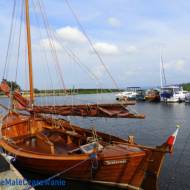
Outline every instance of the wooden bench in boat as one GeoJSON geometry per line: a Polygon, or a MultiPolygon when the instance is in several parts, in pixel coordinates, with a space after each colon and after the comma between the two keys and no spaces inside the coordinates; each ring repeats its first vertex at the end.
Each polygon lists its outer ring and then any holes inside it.
{"type": "Polygon", "coordinates": [[[78,143],[76,144],[80,145],[82,140],[86,140],[87,139],[78,133],[74,131],[67,130],[57,129],[51,129],[47,128],[46,130],[51,133],[58,133],[61,137],[62,135],[67,136],[67,144],[73,143],[72,142],[72,138],[73,136],[76,140],[77,138],[78,143]]]}
{"type": "MultiPolygon", "coordinates": [[[[10,143],[17,145],[27,142],[27,146],[31,144],[32,143],[31,140],[35,138],[36,140],[40,141],[39,146],[43,147],[47,149],[49,147],[51,154],[55,154],[56,150],[56,144],[52,139],[51,141],[51,136],[49,137],[45,134],[45,130],[44,133],[43,132],[39,132],[34,134],[22,135],[24,136],[14,137],[9,139],[10,143]],[[43,143],[47,144],[49,146],[43,146],[43,143]]],[[[61,137],[64,135],[65,138],[61,138],[66,140],[65,142],[63,145],[64,147],[64,144],[67,145],[68,146],[73,144],[73,140],[72,137],[73,137],[78,140],[77,145],[78,146],[80,146],[82,138],[83,139],[84,139],[81,135],[73,131],[69,131],[57,129],[48,129],[48,132],[51,132],[48,134],[54,135],[52,134],[56,133],[61,137]]],[[[75,146],[70,146],[73,147],[75,146]]]]}

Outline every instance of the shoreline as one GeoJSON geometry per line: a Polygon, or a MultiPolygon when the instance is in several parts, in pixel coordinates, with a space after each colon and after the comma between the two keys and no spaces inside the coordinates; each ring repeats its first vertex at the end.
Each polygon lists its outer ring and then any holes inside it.
{"type": "MultiPolygon", "coordinates": [[[[85,95],[92,94],[100,94],[121,92],[123,90],[117,89],[80,89],[78,90],[69,90],[67,91],[68,93],[63,92],[63,90],[58,90],[52,91],[54,90],[50,90],[44,91],[46,90],[41,90],[41,92],[34,92],[36,98],[37,97],[54,96],[68,96],[83,95],[87,94],[85,95]]],[[[27,98],[28,96],[29,98],[29,93],[27,92],[23,92],[22,95],[27,98]]],[[[6,95],[2,94],[0,94],[0,98],[3,98],[8,97],[6,95]]]]}

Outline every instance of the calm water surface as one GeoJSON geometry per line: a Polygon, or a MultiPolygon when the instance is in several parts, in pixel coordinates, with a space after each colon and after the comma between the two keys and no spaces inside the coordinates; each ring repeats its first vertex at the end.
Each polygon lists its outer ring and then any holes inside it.
{"type": "MultiPolygon", "coordinates": [[[[179,132],[176,142],[175,146],[174,153],[170,155],[167,155],[163,166],[159,180],[159,189],[164,190],[190,190],[190,105],[186,105],[185,103],[177,104],[173,104],[153,103],[141,102],[143,103],[138,103],[134,106],[130,106],[131,110],[136,111],[139,113],[143,113],[147,116],[144,120],[138,119],[115,119],[95,118],[91,118],[69,117],[71,121],[85,128],[89,128],[96,126],[97,130],[112,134],[126,139],[130,135],[134,135],[137,143],[154,146],[159,145],[166,141],[167,138],[175,129],[176,124],[180,124],[182,126],[179,132]]],[[[93,103],[102,102],[106,103],[115,101],[115,97],[114,94],[104,94],[100,96],[94,95],[80,95],[65,97],[39,97],[35,100],[40,104],[62,104],[93,103]]],[[[74,183],[68,182],[68,185],[66,189],[78,190],[87,189],[103,189],[105,190],[110,188],[94,186],[87,184],[78,183],[74,183]]],[[[37,177],[36,175],[20,170],[28,178],[32,178],[37,177]]],[[[1,98],[0,103],[8,104],[10,102],[5,98],[1,98]]]]}

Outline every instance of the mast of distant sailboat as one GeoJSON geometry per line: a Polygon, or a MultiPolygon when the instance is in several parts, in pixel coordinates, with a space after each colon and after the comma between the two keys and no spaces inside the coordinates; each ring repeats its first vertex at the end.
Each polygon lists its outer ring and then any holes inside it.
{"type": "Polygon", "coordinates": [[[161,50],[160,61],[160,78],[161,82],[160,80],[161,84],[160,83],[161,87],[162,89],[164,85],[165,87],[166,85],[166,80],[164,67],[163,58],[162,52],[161,50]]]}

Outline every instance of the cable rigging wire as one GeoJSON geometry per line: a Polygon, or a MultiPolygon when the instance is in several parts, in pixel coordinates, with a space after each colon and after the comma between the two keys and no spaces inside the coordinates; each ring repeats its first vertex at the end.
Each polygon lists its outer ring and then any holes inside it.
{"type": "MultiPolygon", "coordinates": [[[[80,66],[82,65],[85,69],[91,76],[92,80],[93,78],[96,79],[95,81],[99,80],[96,76],[88,67],[81,63],[80,59],[68,48],[66,49],[63,45],[62,43],[61,46],[68,56],[72,58],[75,62],[76,63],[80,66]]],[[[47,18],[47,14],[46,14],[44,6],[43,1],[41,1],[41,10],[44,10],[44,13],[42,13],[46,15],[46,21],[48,24],[49,25],[47,18]]],[[[58,41],[60,40],[57,40],[58,38],[54,31],[50,28],[49,29],[51,30],[51,35],[52,35],[51,37],[58,41]]]]}
{"type": "MultiPolygon", "coordinates": [[[[60,43],[61,46],[67,55],[72,58],[75,62],[76,63],[81,67],[82,66],[87,72],[92,79],[95,79],[96,82],[99,81],[98,83],[100,86],[101,89],[101,84],[98,77],[94,74],[95,73],[91,71],[89,67],[82,63],[78,56],[70,49],[67,47],[67,49],[64,47],[62,43],[60,43]]],[[[58,34],[57,36],[53,30],[51,31],[52,33],[54,38],[58,41],[59,41],[58,36],[58,34]]],[[[43,4],[43,1],[42,2],[43,4]]]]}
{"type": "MultiPolygon", "coordinates": [[[[97,56],[100,62],[101,63],[108,74],[110,78],[111,78],[113,83],[115,84],[116,88],[119,88],[116,82],[111,74],[103,61],[103,60],[100,55],[97,51],[93,45],[92,41],[90,39],[85,31],[78,18],[74,11],[70,5],[67,0],[65,0],[74,17],[75,17],[75,19],[81,30],[85,36],[93,50],[97,56]]],[[[42,10],[42,5],[44,5],[43,2],[43,0],[41,2],[41,4],[39,0],[38,1],[40,7],[41,13],[42,11],[43,10],[44,10],[44,13],[41,14],[45,17],[44,19],[46,22],[47,28],[51,30],[51,36],[49,35],[51,38],[55,37],[54,33],[52,31],[53,31],[49,25],[47,17],[47,12],[46,14],[45,9],[43,9],[42,10]]],[[[124,108],[127,107],[121,102],[118,103],[124,108]]],[[[96,79],[97,79],[96,75],[92,72],[89,73],[93,73],[93,77],[94,75],[96,79]]],[[[129,106],[128,105],[128,110],[132,109],[129,106]]],[[[88,70],[86,65],[86,69],[89,71],[89,68],[88,70]]],[[[73,56],[72,52],[71,55],[73,56]]],[[[113,91],[111,90],[110,90],[111,92],[113,91]]],[[[76,59],[76,56],[75,57],[76,59]]]]}
{"type": "MultiPolygon", "coordinates": [[[[84,28],[80,22],[80,21],[77,15],[73,9],[68,1],[69,0],[65,0],[66,5],[67,5],[76,21],[76,22],[84,35],[89,43],[89,44],[96,55],[100,62],[103,66],[108,75],[117,89],[119,89],[119,87],[116,82],[109,70],[105,63],[104,62],[102,58],[94,46],[93,43],[87,34],[84,28]]],[[[122,102],[119,102],[120,105],[125,108],[125,107],[122,102]]],[[[129,105],[128,108],[130,109],[129,105]]],[[[110,90],[111,92],[113,91],[111,90],[110,90]]]]}
{"type": "MultiPolygon", "coordinates": [[[[39,1],[35,4],[33,0],[32,1],[34,10],[37,12],[41,13],[42,17],[42,21],[44,28],[45,26],[46,32],[47,37],[48,35],[49,44],[52,56],[55,58],[57,64],[58,63],[59,65],[57,57],[55,57],[56,49],[55,50],[52,43],[53,41],[53,36],[49,28],[48,20],[45,20],[45,18],[42,5],[41,6],[39,1]],[[37,11],[38,10],[40,11],[37,11]]],[[[53,91],[53,100],[55,106],[56,104],[56,96],[53,84],[52,76],[51,75],[49,63],[47,55],[47,53],[43,47],[42,45],[41,47],[45,56],[45,62],[47,67],[46,67],[49,77],[50,77],[51,87],[53,91]]],[[[39,27],[40,25],[40,39],[43,39],[42,34],[42,25],[41,27],[40,22],[37,16],[37,14],[35,14],[35,18],[38,25],[39,27]]],[[[45,95],[46,105],[48,105],[47,97],[47,91],[45,88],[45,95]]],[[[60,67],[56,68],[57,74],[57,76],[60,76],[61,72],[57,72],[61,70],[58,68],[60,67]]],[[[46,79],[46,83],[49,84],[47,80],[46,79]]],[[[54,106],[54,111],[56,112],[55,108],[54,106]]],[[[41,103],[42,105],[42,102],[41,103]]]]}
{"type": "MultiPolygon", "coordinates": [[[[49,75],[51,87],[53,89],[54,88],[53,85],[54,87],[52,77],[51,75],[50,68],[48,60],[47,53],[43,47],[42,49],[44,56],[45,62],[47,65],[48,77],[49,75]]],[[[43,36],[42,33],[42,27],[40,26],[40,22],[37,16],[37,14],[35,14],[35,18],[36,22],[39,27],[40,31],[39,29],[40,39],[44,38],[41,36],[43,36]]],[[[34,2],[34,0],[32,0],[33,7],[35,11],[36,13],[37,11],[37,6],[34,2]]]]}
{"type": "MultiPolygon", "coordinates": [[[[42,15],[44,25],[46,29],[47,34],[49,42],[49,45],[52,51],[51,52],[55,59],[57,67],[58,67],[58,73],[59,73],[62,80],[62,83],[64,87],[65,87],[61,71],[57,54],[56,55],[56,50],[54,42],[54,38],[55,40],[57,37],[49,25],[47,17],[47,13],[46,13],[44,8],[43,5],[43,1],[41,1],[37,0],[37,5],[38,3],[39,10],[42,15]]],[[[82,64],[80,60],[71,50],[67,50],[66,48],[63,48],[67,53],[70,56],[74,59],[76,63],[80,66],[82,65],[85,69],[92,77],[93,78],[99,81],[99,80],[95,74],[85,65],[82,64]]],[[[84,33],[88,40],[91,45],[91,47],[92,45],[94,50],[95,49],[93,45],[89,38],[85,32],[83,28],[82,28],[84,33]]],[[[110,75],[110,77],[112,77],[108,70],[106,70],[110,75]]],[[[95,53],[96,51],[98,55],[97,56],[99,55],[97,51],[95,50],[95,53]]],[[[81,27],[83,26],[80,23],[81,27]]],[[[64,46],[61,43],[62,47],[64,46]]],[[[114,80],[113,77],[112,79],[114,80]]],[[[106,67],[105,65],[104,67],[106,67]]],[[[78,21],[79,23],[79,20],[78,21]]],[[[101,60],[101,57],[100,58],[101,60]]]]}
{"type": "Polygon", "coordinates": [[[100,62],[103,66],[105,70],[108,74],[109,76],[116,88],[119,88],[115,80],[110,72],[108,68],[104,62],[102,58],[94,46],[93,43],[87,34],[84,28],[80,22],[78,17],[74,10],[72,8],[69,2],[67,1],[69,0],[65,0],[66,4],[70,10],[74,17],[77,23],[84,35],[88,41],[92,49],[97,56],[97,58],[98,58],[100,62]]]}
{"type": "Polygon", "coordinates": [[[18,69],[20,54],[20,50],[21,42],[22,28],[22,24],[24,12],[24,5],[23,0],[21,2],[21,9],[20,22],[19,31],[18,44],[17,59],[16,67],[15,82],[17,81],[18,69]]]}
{"type": "MultiPolygon", "coordinates": [[[[64,47],[62,43],[60,43],[61,46],[67,55],[73,59],[78,66],[79,64],[80,69],[82,65],[83,69],[84,67],[84,71],[85,69],[89,75],[91,79],[95,80],[97,82],[98,80],[97,87],[99,84],[99,86],[101,90],[102,93],[105,90],[102,90],[102,85],[99,78],[94,74],[89,67],[82,63],[78,56],[76,56],[76,55],[72,50],[67,47],[67,49],[64,47]]],[[[53,37],[58,41],[59,41],[58,38],[58,34],[57,36],[53,30],[51,30],[52,36],[53,37]]],[[[41,6],[43,5],[44,7],[43,3],[43,1],[40,2],[42,3],[41,6]]],[[[98,93],[98,87],[97,89],[97,95],[98,93]]],[[[108,91],[112,92],[112,90],[110,90],[108,91]]],[[[46,10],[44,8],[42,9],[46,10]]]]}
{"type": "MultiPolygon", "coordinates": [[[[76,63],[80,66],[84,67],[87,72],[91,75],[93,76],[90,78],[93,78],[99,81],[99,79],[97,77],[86,65],[82,64],[82,63],[78,57],[68,48],[66,49],[63,45],[62,43],[61,45],[68,56],[69,56],[73,59],[74,59],[76,63]]],[[[44,10],[44,14],[46,15],[46,21],[49,26],[49,24],[47,19],[47,15],[45,11],[43,1],[41,1],[41,10],[44,10]],[[43,9],[42,7],[43,5],[43,9]]],[[[57,40],[57,36],[53,30],[51,30],[51,35],[53,36],[50,36],[58,41],[60,40],[57,40]]],[[[100,86],[101,88],[101,85],[100,86]]]]}
{"type": "Polygon", "coordinates": [[[12,39],[13,33],[14,21],[16,6],[16,2],[18,1],[14,0],[13,5],[11,20],[10,30],[9,34],[9,38],[8,43],[6,55],[4,68],[3,71],[3,78],[4,80],[7,76],[7,73],[6,73],[8,69],[8,61],[10,50],[12,39]]]}
{"type": "MultiPolygon", "coordinates": [[[[63,87],[65,93],[67,93],[65,84],[61,73],[61,69],[59,64],[59,60],[57,54],[55,46],[51,29],[48,22],[47,16],[45,12],[45,11],[40,3],[40,1],[37,1],[36,5],[34,5],[36,10],[38,7],[40,14],[41,12],[43,24],[46,30],[47,40],[48,38],[49,45],[51,52],[53,59],[54,57],[55,63],[55,71],[57,72],[57,76],[59,76],[61,80],[61,83],[63,87]]],[[[50,76],[53,91],[53,101],[55,106],[56,104],[56,96],[55,91],[53,86],[53,82],[52,78],[50,76]]],[[[44,49],[42,48],[44,50],[46,62],[47,64],[47,68],[49,75],[51,76],[50,69],[47,59],[47,54],[45,50],[45,47],[44,49]]],[[[42,32],[41,34],[41,40],[42,38],[42,32]]],[[[45,89],[45,95],[47,91],[45,89]]],[[[47,97],[46,95],[46,99],[47,100],[47,97]]],[[[46,103],[48,102],[46,101],[46,103]]],[[[38,22],[38,19],[37,20],[38,22]]],[[[46,81],[47,83],[47,80],[46,81]]]]}
{"type": "Polygon", "coordinates": [[[64,80],[62,75],[61,68],[59,62],[58,56],[56,50],[55,44],[53,40],[53,36],[51,30],[51,28],[48,22],[47,15],[45,11],[42,7],[41,1],[37,0],[40,11],[41,12],[44,23],[44,25],[46,28],[46,30],[49,42],[49,46],[51,47],[53,57],[54,57],[57,69],[57,71],[59,74],[63,88],[66,94],[66,88],[64,80]]]}
{"type": "MultiPolygon", "coordinates": [[[[109,70],[105,63],[104,62],[102,58],[94,46],[93,43],[90,38],[86,32],[84,28],[80,22],[80,21],[77,15],[74,10],[71,6],[69,2],[67,1],[69,0],[65,0],[66,5],[67,5],[76,21],[76,22],[84,35],[88,41],[89,43],[89,44],[96,55],[100,62],[103,66],[108,75],[117,89],[119,89],[119,87],[116,82],[109,70]]],[[[122,107],[126,109],[123,103],[121,102],[118,103],[122,106],[122,107]]],[[[131,110],[133,111],[129,105],[128,108],[129,112],[131,110]]],[[[110,90],[111,92],[113,91],[111,90],[110,90]]],[[[136,111],[135,112],[136,114],[136,111]]]]}

